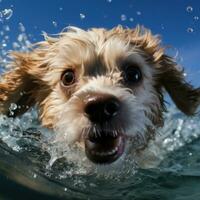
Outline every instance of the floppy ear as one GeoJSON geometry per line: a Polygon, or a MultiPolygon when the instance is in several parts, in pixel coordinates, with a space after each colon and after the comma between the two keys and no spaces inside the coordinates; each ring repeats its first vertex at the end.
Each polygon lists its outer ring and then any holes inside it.
{"type": "Polygon", "coordinates": [[[160,73],[161,73],[160,79],[161,83],[169,94],[172,99],[176,105],[181,111],[187,115],[191,115],[195,114],[197,108],[200,104],[200,88],[194,88],[193,86],[186,82],[183,74],[183,70],[181,71],[177,69],[177,64],[169,57],[165,55],[163,55],[161,63],[161,69],[160,73]]]}
{"type": "Polygon", "coordinates": [[[41,72],[39,68],[37,68],[37,65],[32,57],[31,53],[13,53],[12,56],[11,70],[3,75],[1,78],[0,85],[0,112],[9,116],[16,116],[23,113],[36,103],[36,99],[34,98],[38,95],[37,94],[39,87],[42,83],[39,83],[39,81],[38,77],[40,76],[41,72]],[[12,103],[16,104],[18,108],[12,109],[11,107],[12,103]]]}

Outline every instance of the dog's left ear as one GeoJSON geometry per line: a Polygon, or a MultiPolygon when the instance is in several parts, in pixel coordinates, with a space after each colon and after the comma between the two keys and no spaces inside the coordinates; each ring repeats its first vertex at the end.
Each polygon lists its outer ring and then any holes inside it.
{"type": "Polygon", "coordinates": [[[183,69],[182,71],[177,68],[177,64],[168,56],[164,55],[163,54],[160,65],[161,64],[159,77],[160,79],[159,81],[169,94],[172,99],[176,105],[181,111],[187,115],[192,115],[196,113],[197,108],[200,104],[200,88],[195,88],[185,80],[185,78],[183,74],[183,69]]]}

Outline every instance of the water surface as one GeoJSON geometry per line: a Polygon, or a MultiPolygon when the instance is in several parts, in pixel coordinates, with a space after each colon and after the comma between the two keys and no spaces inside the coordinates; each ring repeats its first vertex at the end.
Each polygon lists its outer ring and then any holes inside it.
{"type": "Polygon", "coordinates": [[[37,120],[37,114],[34,110],[20,118],[14,119],[1,116],[0,123],[0,136],[1,140],[0,147],[0,179],[1,177],[0,187],[1,195],[8,199],[28,198],[51,199],[87,199],[136,199],[134,200],[145,199],[151,200],[160,199],[175,199],[179,200],[190,199],[198,199],[200,196],[200,157],[200,134],[198,122],[200,117],[191,118],[187,118],[172,107],[166,115],[166,124],[163,129],[158,132],[159,136],[154,144],[159,151],[155,153],[158,157],[163,159],[159,165],[151,169],[142,169],[132,168],[130,161],[130,167],[126,167],[123,173],[116,170],[114,175],[107,174],[101,175],[97,173],[89,171],[83,166],[73,164],[67,161],[66,157],[70,152],[60,155],[52,153],[56,150],[51,144],[49,148],[43,148],[47,146],[46,141],[51,137],[51,133],[47,130],[42,128],[37,120]]]}

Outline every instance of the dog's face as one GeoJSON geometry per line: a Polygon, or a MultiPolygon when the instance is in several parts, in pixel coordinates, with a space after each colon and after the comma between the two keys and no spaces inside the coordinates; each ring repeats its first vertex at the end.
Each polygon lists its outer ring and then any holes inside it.
{"type": "Polygon", "coordinates": [[[200,92],[185,82],[181,72],[176,69],[176,64],[168,57],[164,54],[163,49],[159,47],[159,39],[151,35],[150,31],[139,27],[133,30],[118,27],[112,30],[98,29],[94,29],[87,31],[75,28],[71,28],[68,32],[62,33],[59,38],[52,38],[46,37],[46,41],[40,43],[38,47],[30,53],[26,54],[14,53],[15,61],[11,64],[16,67],[15,71],[9,73],[5,75],[4,80],[0,85],[0,100],[2,104],[1,112],[7,113],[10,103],[15,102],[18,106],[15,115],[20,114],[26,111],[28,106],[37,104],[40,112],[40,117],[43,125],[54,129],[59,139],[66,141],[66,145],[79,144],[83,147],[89,160],[95,163],[112,163],[131,148],[137,151],[145,147],[150,139],[154,138],[155,130],[163,124],[162,113],[164,108],[162,88],[166,89],[176,104],[178,108],[187,114],[193,114],[199,102],[200,92]]]}

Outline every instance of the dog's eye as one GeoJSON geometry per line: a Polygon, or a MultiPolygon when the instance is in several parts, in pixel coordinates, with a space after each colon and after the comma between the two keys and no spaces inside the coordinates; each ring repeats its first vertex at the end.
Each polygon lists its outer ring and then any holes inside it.
{"type": "Polygon", "coordinates": [[[64,86],[68,86],[74,83],[75,81],[75,74],[73,70],[69,69],[70,70],[66,70],[63,74],[62,73],[61,80],[64,86]]]}
{"type": "Polygon", "coordinates": [[[132,66],[127,66],[123,71],[122,75],[124,79],[125,82],[131,84],[137,83],[141,81],[142,77],[142,73],[140,69],[138,68],[140,67],[132,66]]]}

